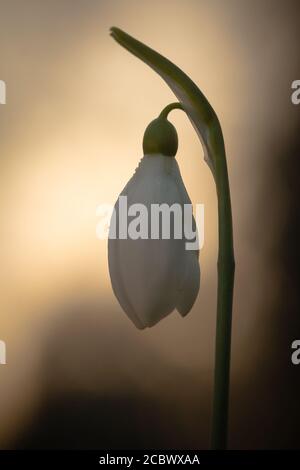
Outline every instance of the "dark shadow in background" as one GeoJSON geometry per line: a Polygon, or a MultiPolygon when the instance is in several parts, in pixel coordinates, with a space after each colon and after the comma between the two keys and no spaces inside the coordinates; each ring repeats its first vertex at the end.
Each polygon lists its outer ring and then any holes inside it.
{"type": "MultiPolygon", "coordinates": [[[[197,448],[202,445],[207,446],[209,419],[208,393],[204,385],[200,383],[198,378],[165,362],[156,352],[149,349],[145,340],[139,334],[136,342],[130,343],[117,325],[114,331],[113,322],[105,323],[101,318],[100,306],[87,303],[77,307],[70,307],[68,311],[62,311],[49,336],[41,363],[41,386],[40,403],[31,421],[10,447],[14,449],[92,449],[106,449],[197,448]]],[[[208,380],[205,376],[202,381],[207,384],[208,380]]]]}
{"type": "Polygon", "coordinates": [[[291,345],[295,339],[300,339],[300,304],[299,300],[300,282],[299,270],[300,260],[300,105],[295,111],[298,115],[298,131],[290,141],[280,148],[276,147],[276,142],[269,146],[272,157],[272,164],[266,169],[263,208],[257,213],[256,228],[270,233],[270,239],[275,241],[273,246],[258,246],[266,260],[274,269],[275,276],[270,279],[269,292],[266,292],[265,308],[268,313],[269,323],[266,327],[264,317],[261,332],[258,320],[248,345],[249,356],[255,350],[259,351],[256,363],[246,379],[232,391],[232,429],[230,442],[232,448],[289,449],[300,449],[299,425],[300,421],[300,366],[293,365],[291,361],[292,350],[291,345]],[[280,221],[277,233],[273,231],[275,218],[280,221]],[[269,204],[269,210],[264,209],[269,204]]]}

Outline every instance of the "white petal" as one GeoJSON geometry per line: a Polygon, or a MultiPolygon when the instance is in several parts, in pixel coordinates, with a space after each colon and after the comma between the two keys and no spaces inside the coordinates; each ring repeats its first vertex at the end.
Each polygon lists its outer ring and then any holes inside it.
{"type": "Polygon", "coordinates": [[[142,324],[149,327],[152,326],[174,310],[176,301],[178,281],[178,256],[177,247],[170,244],[170,240],[119,240],[119,257],[120,261],[119,268],[119,274],[123,281],[124,289],[130,301],[132,311],[124,310],[128,313],[135,312],[142,324]]]}
{"type": "Polygon", "coordinates": [[[180,287],[176,304],[176,308],[181,315],[183,316],[187,315],[193,306],[196,299],[199,291],[200,281],[200,271],[198,257],[196,251],[186,251],[185,264],[185,271],[183,276],[182,283],[180,287]]]}
{"type": "Polygon", "coordinates": [[[125,311],[137,328],[142,329],[146,326],[141,322],[134,309],[127,295],[124,285],[120,270],[120,255],[119,244],[122,240],[113,239],[109,239],[108,246],[108,259],[110,276],[113,290],[115,295],[124,311],[125,311]]]}
{"type": "MultiPolygon", "coordinates": [[[[200,277],[199,254],[199,250],[186,250],[183,272],[176,304],[177,311],[183,316],[187,315],[193,306],[198,294],[200,286],[200,277]]],[[[184,204],[192,204],[180,175],[181,184],[177,184],[180,189],[182,198],[184,204]]],[[[193,231],[196,227],[196,223],[193,216],[193,231]]]]}
{"type": "MultiPolygon", "coordinates": [[[[143,239],[134,240],[128,239],[124,240],[120,239],[113,240],[109,239],[108,255],[111,280],[114,292],[125,312],[138,328],[152,326],[174,310],[177,304],[181,305],[179,298],[181,294],[181,287],[186,284],[187,273],[190,256],[189,252],[185,250],[185,240],[143,239]]],[[[127,195],[128,208],[132,204],[138,203],[145,204],[150,214],[151,204],[158,204],[189,203],[189,199],[183,184],[177,163],[174,158],[157,155],[153,156],[146,156],[142,159],[136,172],[120,195],[127,195]]],[[[187,304],[182,307],[177,308],[187,313],[187,304]]],[[[116,204],[116,211],[118,217],[118,205],[116,204]]],[[[189,289],[192,282],[187,282],[189,289]]],[[[188,293],[188,299],[192,295],[188,293]]],[[[195,288],[191,290],[195,292],[195,288]]]]}

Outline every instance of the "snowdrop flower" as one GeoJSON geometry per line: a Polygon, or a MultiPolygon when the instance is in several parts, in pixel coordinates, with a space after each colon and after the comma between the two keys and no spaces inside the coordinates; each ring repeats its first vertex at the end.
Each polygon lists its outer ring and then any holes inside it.
{"type": "MultiPolygon", "coordinates": [[[[111,36],[123,47],[153,69],[159,75],[175,94],[179,102],[171,104],[161,113],[160,117],[167,117],[169,111],[176,108],[183,109],[198,135],[204,151],[204,158],[210,168],[215,182],[218,205],[218,271],[217,308],[215,346],[215,361],[211,440],[211,449],[227,449],[228,430],[232,313],[235,265],[234,254],[232,212],[226,154],[221,124],[215,111],[201,91],[188,75],[168,59],[149,47],[118,28],[112,27],[111,36]]],[[[140,328],[153,325],[175,308],[183,315],[188,312],[197,294],[198,289],[199,275],[197,258],[188,253],[183,254],[182,246],[175,243],[176,239],[170,240],[167,246],[163,246],[163,239],[155,246],[151,243],[144,247],[116,244],[110,246],[110,266],[112,281],[116,295],[124,309],[140,328]],[[126,261],[126,248],[131,253],[126,261]]],[[[158,197],[166,201],[178,200],[182,203],[187,196],[176,163],[155,163],[142,163],[136,174],[125,188],[123,193],[128,193],[133,201],[143,196],[149,201],[158,197]],[[150,184],[150,179],[158,185],[155,191],[150,184]],[[150,173],[148,169],[152,164],[156,168],[150,173]]],[[[166,161],[166,157],[175,155],[177,147],[176,132],[167,129],[167,124],[155,123],[147,137],[144,161],[149,157],[166,161]]]]}
{"type": "Polygon", "coordinates": [[[138,329],[152,326],[171,313],[175,309],[184,317],[191,309],[199,292],[200,272],[198,258],[198,250],[187,250],[184,229],[180,239],[174,236],[177,213],[170,211],[170,239],[165,239],[160,226],[158,238],[150,237],[155,225],[151,216],[151,206],[156,205],[167,204],[169,211],[173,204],[177,204],[182,210],[182,226],[184,226],[184,205],[191,203],[182,179],[178,165],[174,157],[177,151],[178,141],[176,129],[161,112],[160,117],[151,122],[145,132],[143,143],[144,154],[135,173],[119,196],[127,196],[127,208],[138,207],[142,204],[147,210],[147,224],[149,237],[141,237],[133,239],[129,236],[123,238],[119,233],[121,207],[119,198],[115,206],[115,219],[111,221],[108,245],[108,257],[110,276],[113,290],[122,308],[138,329]],[[118,234],[114,239],[113,231],[118,234]]]}

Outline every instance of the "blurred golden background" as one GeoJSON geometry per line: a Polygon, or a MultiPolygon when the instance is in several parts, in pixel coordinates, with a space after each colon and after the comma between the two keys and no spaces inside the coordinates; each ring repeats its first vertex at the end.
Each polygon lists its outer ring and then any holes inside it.
{"type": "Polygon", "coordinates": [[[100,203],[113,203],[142,157],[142,136],[147,125],[175,96],[151,70],[112,41],[108,29],[115,24],[163,54],[187,72],[209,99],[220,119],[226,144],[233,206],[236,264],[236,281],[234,304],[230,447],[253,448],[297,446],[295,406],[299,380],[290,365],[290,341],[300,335],[295,306],[284,303],[294,282],[289,266],[298,252],[284,258],[295,239],[299,214],[294,204],[298,188],[293,179],[297,167],[290,163],[299,157],[299,134],[300,109],[290,103],[291,82],[299,77],[299,4],[294,1],[270,1],[132,0],[65,0],[0,1],[0,79],[7,83],[7,104],[0,107],[0,178],[1,232],[0,337],[7,345],[7,366],[0,366],[0,447],[116,448],[161,447],[204,448],[208,447],[213,368],[216,292],[217,228],[215,187],[196,134],[182,112],[170,115],[178,131],[180,144],[177,158],[192,202],[205,204],[205,241],[201,255],[201,288],[197,302],[186,320],[174,313],[153,328],[142,332],[135,329],[121,310],[111,290],[108,272],[106,241],[96,239],[97,207],[100,203]],[[293,325],[291,338],[284,328],[293,325]]]}

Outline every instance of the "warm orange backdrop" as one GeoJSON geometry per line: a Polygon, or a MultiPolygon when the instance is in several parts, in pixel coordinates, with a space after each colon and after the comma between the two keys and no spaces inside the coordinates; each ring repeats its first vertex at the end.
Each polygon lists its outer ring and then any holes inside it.
{"type": "Polygon", "coordinates": [[[278,290],[278,274],[272,260],[271,251],[284,221],[278,216],[285,202],[284,192],[275,202],[268,200],[266,189],[270,182],[268,175],[275,149],[283,148],[296,130],[296,112],[290,101],[290,85],[296,74],[298,55],[294,32],[295,23],[284,2],[206,1],[179,0],[67,1],[12,0],[0,3],[0,78],[7,84],[7,105],[0,105],[0,225],[1,231],[0,336],[7,344],[7,366],[0,366],[0,446],[7,446],[32,418],[45,394],[74,390],[85,393],[121,395],[130,388],[145,396],[174,404],[183,413],[187,405],[186,430],[193,421],[193,411],[201,399],[204,410],[198,422],[203,428],[203,445],[207,445],[213,359],[216,288],[217,228],[215,190],[210,171],[204,162],[202,149],[188,120],[178,110],[170,116],[178,131],[180,142],[178,161],[193,203],[205,203],[205,240],[200,259],[202,272],[200,295],[191,313],[184,320],[174,313],[154,328],[141,332],[134,329],[113,296],[108,275],[106,242],[96,239],[96,207],[103,202],[113,203],[142,157],[141,145],[144,128],[174,97],[167,87],[151,70],[117,45],[108,34],[109,26],[116,25],[145,42],[171,59],[192,77],[212,103],[221,121],[227,149],[234,219],[235,248],[237,265],[233,331],[233,386],[247,383],[260,359],[270,320],[270,312],[278,290]]]}

